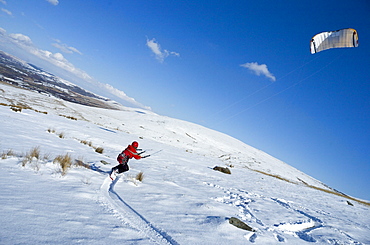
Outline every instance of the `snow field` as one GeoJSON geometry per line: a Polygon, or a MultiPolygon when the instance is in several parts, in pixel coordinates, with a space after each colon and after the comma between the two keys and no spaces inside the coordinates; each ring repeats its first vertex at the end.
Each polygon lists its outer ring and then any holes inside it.
{"type": "Polygon", "coordinates": [[[5,92],[0,92],[0,103],[6,101],[5,95],[21,98],[33,108],[49,113],[45,114],[29,110],[15,113],[5,106],[0,106],[0,153],[11,149],[16,155],[0,160],[0,244],[108,244],[112,243],[137,244],[301,244],[309,243],[328,244],[370,244],[369,207],[356,202],[350,207],[344,198],[310,188],[280,180],[248,169],[254,168],[295,181],[299,178],[310,184],[325,188],[320,182],[268,155],[220,133],[192,124],[142,111],[127,108],[123,111],[113,111],[85,107],[49,98],[33,93],[1,85],[5,92]],[[159,150],[163,151],[150,157],[137,161],[133,159],[129,161],[130,170],[111,183],[106,174],[116,163],[115,156],[134,140],[140,141],[140,148],[149,149],[149,154],[159,150]],[[61,176],[59,166],[52,162],[55,156],[68,153],[94,168],[72,167],[65,176],[61,176]],[[39,147],[43,157],[22,167],[22,158],[32,147],[39,147]],[[258,231],[251,232],[238,229],[227,222],[230,217],[237,217],[258,231]],[[224,167],[226,163],[235,166],[228,175],[212,170],[215,165],[224,167]],[[93,145],[103,147],[103,154],[96,153],[93,148],[80,142],[82,140],[91,141],[93,145]],[[145,173],[143,182],[134,182],[131,178],[141,171],[145,173]],[[59,114],[77,116],[78,121],[59,116],[59,114]],[[108,161],[111,165],[102,165],[101,160],[108,161]],[[49,128],[55,129],[55,133],[48,133],[49,128]],[[57,137],[63,131],[65,138],[57,137]]]}

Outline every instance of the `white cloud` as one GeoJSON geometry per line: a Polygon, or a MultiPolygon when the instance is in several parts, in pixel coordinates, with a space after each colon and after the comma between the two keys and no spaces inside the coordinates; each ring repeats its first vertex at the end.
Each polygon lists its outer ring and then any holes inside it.
{"type": "Polygon", "coordinates": [[[85,72],[77,68],[71,63],[60,53],[53,53],[49,51],[40,49],[35,46],[32,41],[28,36],[21,34],[10,34],[8,35],[4,29],[0,28],[0,41],[10,43],[35,56],[38,58],[48,62],[62,69],[71,73],[80,78],[87,79],[93,79],[85,72]]]}
{"type": "Polygon", "coordinates": [[[54,58],[59,61],[63,62],[66,61],[62,54],[58,53],[54,53],[56,54],[53,54],[53,58],[54,58]]]}
{"type": "Polygon", "coordinates": [[[256,62],[252,62],[250,63],[246,63],[239,66],[241,66],[248,69],[253,72],[257,75],[259,76],[262,75],[266,76],[268,78],[273,81],[276,81],[276,77],[268,70],[267,65],[263,64],[260,65],[256,62]]]}
{"type": "Polygon", "coordinates": [[[13,15],[11,11],[7,10],[8,9],[1,8],[1,12],[2,11],[8,15],[11,16],[13,15]]]}
{"type": "Polygon", "coordinates": [[[151,108],[140,103],[135,100],[135,99],[128,96],[122,91],[117,89],[112,86],[108,84],[104,84],[103,83],[99,84],[99,87],[108,91],[112,94],[124,100],[129,102],[134,105],[144,109],[151,110],[151,108]]]}
{"type": "Polygon", "coordinates": [[[51,3],[51,4],[56,6],[57,4],[58,6],[59,2],[58,0],[47,0],[47,2],[51,3]]]}
{"type": "Polygon", "coordinates": [[[15,43],[16,43],[23,46],[33,46],[33,44],[31,40],[28,36],[21,34],[9,34],[10,39],[15,43]]]}
{"type": "Polygon", "coordinates": [[[4,0],[0,0],[0,4],[1,3],[5,5],[8,3],[4,0]]]}
{"type": "Polygon", "coordinates": [[[81,55],[83,54],[77,49],[73,47],[71,47],[63,43],[59,40],[54,40],[57,42],[52,44],[52,45],[57,48],[61,50],[62,52],[71,54],[73,53],[77,53],[81,55]]]}
{"type": "Polygon", "coordinates": [[[154,38],[150,40],[148,38],[146,44],[148,46],[155,55],[156,59],[160,62],[163,63],[165,58],[166,58],[169,56],[180,56],[180,54],[176,52],[165,50],[162,51],[160,46],[159,43],[158,44],[154,38]]]}

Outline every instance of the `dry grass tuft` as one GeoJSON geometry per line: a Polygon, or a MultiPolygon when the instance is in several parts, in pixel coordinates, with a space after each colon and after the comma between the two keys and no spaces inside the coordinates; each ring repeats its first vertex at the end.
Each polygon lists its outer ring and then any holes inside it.
{"type": "Polygon", "coordinates": [[[55,163],[59,163],[62,171],[62,175],[64,176],[67,172],[68,170],[72,165],[72,159],[71,157],[68,153],[64,155],[59,155],[55,158],[53,162],[55,163]]]}
{"type": "Polygon", "coordinates": [[[259,170],[253,170],[253,171],[269,176],[276,178],[280,180],[286,181],[286,182],[290,183],[297,184],[297,183],[282,177],[281,176],[267,173],[264,172],[259,170]]]}
{"type": "Polygon", "coordinates": [[[55,133],[56,132],[55,129],[50,128],[46,131],[50,133],[55,133]]]}
{"type": "Polygon", "coordinates": [[[92,142],[90,141],[84,140],[80,140],[80,144],[81,143],[85,145],[89,145],[88,146],[92,147],[92,142]]]}
{"type": "Polygon", "coordinates": [[[40,147],[38,146],[33,148],[32,148],[30,152],[31,153],[29,153],[32,158],[40,159],[41,154],[40,153],[40,147]]]}
{"type": "Polygon", "coordinates": [[[72,116],[62,115],[64,114],[60,114],[58,115],[64,117],[68,119],[75,120],[77,121],[78,119],[72,116]]]}
{"type": "Polygon", "coordinates": [[[144,178],[144,174],[145,173],[141,172],[137,174],[135,178],[137,180],[141,182],[142,182],[144,178]]]}
{"type": "Polygon", "coordinates": [[[1,155],[1,159],[6,159],[11,156],[15,156],[14,152],[10,149],[8,151],[4,151],[1,155]]]}
{"type": "Polygon", "coordinates": [[[40,147],[35,147],[31,149],[29,153],[26,154],[22,161],[22,166],[24,167],[27,163],[31,163],[33,159],[39,160],[41,155],[40,152],[40,147]]]}
{"type": "Polygon", "coordinates": [[[9,108],[15,112],[21,112],[22,110],[22,108],[20,107],[13,106],[9,108]]]}
{"type": "Polygon", "coordinates": [[[23,108],[24,109],[34,110],[34,111],[39,113],[48,114],[47,112],[41,111],[34,109],[31,107],[25,104],[19,103],[16,105],[14,103],[10,104],[0,103],[1,106],[6,106],[10,107],[10,109],[16,112],[21,112],[23,108]]]}

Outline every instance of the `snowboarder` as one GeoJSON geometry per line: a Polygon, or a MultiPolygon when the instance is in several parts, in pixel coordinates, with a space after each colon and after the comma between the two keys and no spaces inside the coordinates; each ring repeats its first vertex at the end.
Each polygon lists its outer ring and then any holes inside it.
{"type": "Polygon", "coordinates": [[[118,155],[117,160],[119,163],[117,166],[113,167],[110,174],[110,178],[113,180],[114,179],[113,174],[117,173],[118,174],[128,171],[129,169],[128,163],[129,159],[134,158],[137,160],[141,159],[142,157],[139,155],[144,152],[138,153],[137,150],[139,144],[135,141],[130,145],[118,155]]]}

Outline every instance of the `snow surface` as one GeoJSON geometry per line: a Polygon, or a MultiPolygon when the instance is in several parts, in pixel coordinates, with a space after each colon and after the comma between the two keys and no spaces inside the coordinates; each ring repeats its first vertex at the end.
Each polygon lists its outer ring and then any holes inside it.
{"type": "Polygon", "coordinates": [[[82,106],[0,83],[0,104],[25,104],[33,108],[16,112],[4,105],[0,106],[0,153],[14,152],[0,160],[0,244],[303,244],[307,243],[328,244],[370,244],[370,206],[350,200],[353,206],[347,204],[347,198],[307,187],[309,185],[332,191],[324,184],[269,155],[224,134],[187,122],[158,115],[149,111],[124,107],[120,110],[109,110],[82,106]],[[163,150],[147,158],[139,160],[129,160],[130,170],[112,182],[108,176],[108,171],[117,164],[115,156],[134,140],[138,140],[141,149],[147,149],[148,154],[163,150]],[[55,156],[67,154],[88,164],[90,168],[73,166],[64,176],[58,164],[53,163],[55,156]],[[227,220],[235,216],[254,228],[256,232],[245,231],[230,225],[227,220]],[[24,157],[33,147],[39,147],[42,156],[22,166],[24,157]],[[230,166],[231,175],[212,170],[214,166],[230,166]],[[102,155],[80,141],[90,141],[94,147],[104,147],[102,155]],[[141,171],[145,174],[142,182],[135,180],[135,175],[141,171]],[[101,160],[107,161],[111,165],[103,165],[101,160]],[[72,120],[65,117],[71,116],[79,120],[72,120]],[[271,175],[261,174],[254,169],[271,175]],[[58,137],[63,132],[64,138],[58,137]]]}

